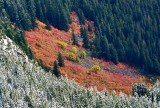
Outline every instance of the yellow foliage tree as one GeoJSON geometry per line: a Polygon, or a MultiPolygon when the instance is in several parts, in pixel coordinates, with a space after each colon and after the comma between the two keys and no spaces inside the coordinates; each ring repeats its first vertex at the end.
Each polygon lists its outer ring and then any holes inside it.
{"type": "Polygon", "coordinates": [[[77,52],[77,48],[76,47],[72,47],[72,51],[75,55],[77,52]]]}
{"type": "Polygon", "coordinates": [[[74,61],[75,59],[76,61],[76,56],[73,52],[69,52],[68,55],[69,59],[74,61]]]}
{"type": "Polygon", "coordinates": [[[99,73],[97,72],[101,70],[100,66],[96,65],[95,64],[92,68],[92,71],[96,73],[99,73]]]}
{"type": "Polygon", "coordinates": [[[68,46],[68,44],[64,42],[60,41],[58,41],[57,44],[62,48],[64,48],[68,46]]]}

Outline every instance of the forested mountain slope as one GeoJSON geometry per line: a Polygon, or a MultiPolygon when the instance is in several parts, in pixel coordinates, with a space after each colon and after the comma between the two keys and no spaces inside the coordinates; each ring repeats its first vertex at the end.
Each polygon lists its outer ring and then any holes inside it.
{"type": "Polygon", "coordinates": [[[149,87],[160,73],[160,8],[160,0],[138,0],[134,1],[128,0],[0,0],[0,107],[14,107],[23,108],[32,107],[50,107],[65,107],[79,108],[83,107],[92,108],[121,108],[125,107],[146,108],[160,108],[160,85],[158,81],[153,87],[148,90],[145,84],[134,85],[131,92],[131,86],[135,83],[146,82],[149,87]],[[69,79],[75,79],[76,82],[81,83],[83,87],[78,86],[74,81],[69,81],[68,78],[64,78],[65,74],[68,74],[69,79]],[[137,69],[147,75],[156,75],[149,78],[145,77],[137,69]],[[128,94],[132,94],[134,96],[127,96],[119,91],[123,91],[128,94]],[[94,88],[95,89],[83,88],[86,87],[92,87],[96,85],[98,89],[94,88]],[[110,94],[112,90],[117,90],[119,95],[114,92],[110,94]],[[109,92],[102,89],[106,88],[109,92]],[[135,68],[131,68],[129,65],[133,66],[135,68]],[[37,62],[34,61],[36,58],[37,62]]]}
{"type": "Polygon", "coordinates": [[[158,82],[151,92],[152,98],[146,96],[138,97],[127,96],[121,93],[118,97],[115,93],[110,94],[105,90],[100,92],[94,89],[87,90],[78,86],[74,81],[70,81],[65,78],[57,79],[53,74],[53,77],[51,73],[47,73],[33,61],[32,61],[22,52],[18,46],[1,31],[0,34],[0,75],[1,73],[0,80],[0,107],[4,108],[9,107],[26,108],[31,107],[40,108],[38,107],[47,108],[56,107],[54,108],[62,107],[69,108],[73,107],[84,108],[84,107],[91,108],[122,108],[126,107],[147,108],[145,107],[152,108],[159,108],[158,104],[159,98],[157,98],[157,94],[160,90],[160,85],[158,82]]]}
{"type": "Polygon", "coordinates": [[[119,61],[128,63],[141,69],[147,74],[160,74],[160,57],[159,59],[160,51],[160,34],[159,30],[160,22],[160,0],[138,0],[134,1],[128,0],[64,0],[60,0],[56,1],[50,0],[0,0],[0,10],[3,15],[8,16],[11,21],[15,23],[16,27],[26,30],[32,29],[37,26],[35,22],[36,18],[46,23],[49,28],[50,24],[59,29],[67,31],[69,30],[69,25],[71,22],[69,15],[70,11],[77,11],[81,24],[85,24],[85,18],[92,20],[95,24],[95,41],[88,44],[87,47],[91,49],[93,53],[93,56],[100,58],[104,58],[107,60],[112,60],[116,65],[119,61]]]}
{"type": "MultiPolygon", "coordinates": [[[[105,88],[110,92],[114,91],[115,89],[117,94],[122,91],[127,94],[131,94],[132,92],[132,85],[136,83],[140,83],[145,82],[147,86],[148,87],[155,83],[156,80],[149,80],[152,79],[156,79],[156,77],[149,78],[143,75],[138,71],[134,68],[123,63],[119,63],[116,65],[113,63],[109,61],[105,61],[104,59],[98,59],[91,56],[91,52],[83,47],[83,44],[81,40],[83,40],[81,36],[79,36],[80,34],[79,20],[74,21],[76,20],[73,19],[78,19],[75,12],[71,12],[71,16],[72,22],[70,26],[70,30],[67,32],[59,30],[51,25],[51,30],[47,30],[45,24],[37,20],[37,27],[33,30],[29,31],[25,31],[25,34],[27,42],[31,48],[33,52],[34,58],[40,63],[43,68],[53,70],[54,68],[54,61],[60,62],[59,61],[58,56],[60,52],[62,59],[63,57],[64,63],[63,61],[64,66],[59,66],[60,72],[60,74],[64,76],[67,74],[69,79],[71,80],[73,79],[80,85],[87,88],[96,86],[98,90],[102,90],[105,88]],[[78,46],[73,44],[72,35],[72,31],[73,31],[72,27],[74,27],[74,31],[76,35],[78,41],[77,42],[78,46]],[[94,70],[94,67],[98,67],[96,68],[94,70]]],[[[89,40],[92,40],[94,32],[89,32],[89,40]]],[[[86,23],[94,23],[87,20],[85,25],[89,25],[86,23]]]]}

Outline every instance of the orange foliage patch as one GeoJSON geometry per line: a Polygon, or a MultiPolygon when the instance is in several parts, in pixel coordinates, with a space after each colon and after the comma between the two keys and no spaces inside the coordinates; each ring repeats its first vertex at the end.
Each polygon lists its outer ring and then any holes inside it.
{"type": "MultiPolygon", "coordinates": [[[[144,77],[139,75],[135,76],[129,75],[123,75],[118,73],[120,68],[121,69],[125,69],[137,71],[133,68],[132,68],[125,64],[119,63],[118,65],[114,65],[112,62],[108,62],[101,59],[92,58],[92,59],[87,58],[82,60],[91,65],[96,65],[100,66],[102,70],[96,74],[96,73],[87,74],[90,70],[90,68],[82,66],[77,63],[65,59],[65,67],[60,68],[61,72],[61,73],[64,77],[67,73],[69,79],[73,79],[82,86],[86,87],[90,87],[97,86],[98,90],[103,90],[105,87],[108,91],[112,91],[115,90],[118,92],[122,91],[126,93],[127,94],[131,94],[131,86],[135,83],[146,82],[148,86],[152,85],[146,81],[148,80],[144,77]]],[[[79,23],[77,19],[78,19],[75,12],[72,12],[71,15],[72,25],[71,23],[69,32],[61,31],[52,26],[50,31],[48,31],[45,27],[46,25],[38,20],[36,21],[38,25],[34,30],[28,31],[25,32],[27,43],[31,46],[34,55],[37,60],[42,60],[47,67],[53,68],[53,63],[57,58],[58,52],[61,52],[64,57],[66,57],[68,52],[70,52],[72,48],[73,47],[71,38],[72,38],[71,32],[73,27],[75,34],[80,34],[80,27],[79,23]],[[66,48],[62,48],[56,43],[60,41],[68,44],[66,48]]],[[[79,45],[78,50],[79,51],[86,50],[80,46],[79,45]]],[[[94,36],[94,32],[89,33],[90,37],[90,38],[94,36]]],[[[94,26],[93,22],[90,22],[92,26],[94,31],[94,26]]],[[[86,21],[86,25],[83,26],[87,27],[89,21],[86,21]]]]}

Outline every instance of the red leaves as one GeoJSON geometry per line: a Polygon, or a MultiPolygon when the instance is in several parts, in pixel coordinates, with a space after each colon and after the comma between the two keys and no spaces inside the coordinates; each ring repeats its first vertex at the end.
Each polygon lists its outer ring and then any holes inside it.
{"type": "MultiPolygon", "coordinates": [[[[97,59],[93,58],[95,59],[85,59],[85,62],[92,65],[99,65],[102,69],[103,70],[97,73],[97,74],[93,73],[89,74],[88,73],[90,69],[82,66],[71,61],[65,60],[65,67],[60,68],[62,75],[66,75],[67,74],[69,79],[73,79],[77,82],[82,86],[89,87],[97,86],[98,90],[102,90],[105,88],[110,91],[116,90],[119,94],[119,92],[122,91],[128,94],[131,94],[131,90],[132,84],[143,82],[141,81],[147,82],[146,78],[142,76],[136,76],[138,77],[127,75],[118,74],[120,68],[121,69],[125,69],[137,71],[133,68],[132,68],[125,64],[120,63],[117,65],[115,65],[111,62],[105,61],[101,59],[97,59]],[[108,71],[112,70],[110,69],[114,69],[114,73],[108,71]]],[[[68,56],[66,55],[73,47],[71,39],[72,38],[71,33],[73,27],[74,29],[75,34],[79,34],[80,33],[80,29],[79,22],[75,21],[74,18],[77,17],[75,12],[71,12],[71,18],[73,23],[69,26],[71,27],[69,31],[70,32],[67,32],[61,31],[53,27],[51,27],[51,31],[49,31],[45,29],[45,24],[39,21],[37,21],[38,25],[39,26],[32,31],[26,31],[25,33],[27,42],[32,49],[34,53],[35,58],[39,60],[41,59],[47,67],[53,68],[53,61],[57,59],[57,55],[59,51],[61,52],[63,56],[68,56]],[[68,44],[68,46],[64,49],[60,48],[57,44],[58,41],[62,41],[68,44]],[[36,43],[40,44],[37,47],[36,43]]],[[[79,48],[78,46],[78,50],[82,50],[86,51],[85,49],[80,46],[79,48]]],[[[94,28],[94,25],[91,21],[91,24],[94,28]]],[[[89,24],[84,25],[87,27],[88,25],[89,24]]],[[[91,36],[94,33],[90,33],[91,36]]],[[[148,86],[151,83],[147,83],[148,86]]]]}

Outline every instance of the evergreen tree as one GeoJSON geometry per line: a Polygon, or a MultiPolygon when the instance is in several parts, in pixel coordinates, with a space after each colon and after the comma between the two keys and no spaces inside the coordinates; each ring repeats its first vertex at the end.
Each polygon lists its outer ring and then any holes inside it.
{"type": "Polygon", "coordinates": [[[1,0],[0,3],[0,13],[2,13],[2,9],[4,9],[4,0],[1,0]]]}
{"type": "Polygon", "coordinates": [[[109,45],[108,41],[106,37],[105,37],[103,38],[102,39],[102,45],[101,43],[102,46],[101,47],[103,50],[102,56],[107,60],[110,60],[111,55],[110,54],[109,45]]]}
{"type": "Polygon", "coordinates": [[[65,66],[63,57],[61,53],[59,51],[58,56],[58,64],[60,67],[64,67],[65,66]]]}
{"type": "Polygon", "coordinates": [[[15,26],[16,26],[21,29],[23,28],[21,23],[17,10],[15,13],[15,26]]]}
{"type": "MultiPolygon", "coordinates": [[[[116,46],[118,56],[120,61],[124,62],[125,60],[125,54],[126,56],[125,51],[124,45],[123,45],[121,40],[118,38],[117,41],[118,39],[117,44],[117,48],[116,46]]],[[[127,49],[127,48],[126,47],[126,49],[127,49]]],[[[139,54],[139,53],[138,52],[138,54],[139,54]]]]}
{"type": "Polygon", "coordinates": [[[15,34],[12,28],[11,29],[10,21],[7,14],[5,10],[3,8],[0,19],[1,23],[2,29],[4,29],[5,34],[10,38],[12,39],[16,38],[14,36],[15,34]]]}
{"type": "Polygon", "coordinates": [[[78,42],[77,37],[74,32],[74,30],[72,30],[72,42],[73,40],[72,44],[74,45],[78,45],[78,42]]]}
{"type": "Polygon", "coordinates": [[[51,27],[48,21],[47,21],[46,25],[46,29],[51,30],[51,27]]]}
{"type": "Polygon", "coordinates": [[[83,24],[84,26],[85,22],[85,19],[83,11],[80,9],[78,11],[78,15],[80,23],[81,24],[83,24]]]}
{"type": "Polygon", "coordinates": [[[53,73],[58,79],[60,76],[60,70],[59,72],[57,61],[54,61],[54,66],[53,73]]]}
{"type": "Polygon", "coordinates": [[[155,57],[153,58],[153,62],[155,65],[154,66],[155,74],[160,74],[160,64],[157,58],[155,57]]]}
{"type": "Polygon", "coordinates": [[[35,27],[36,27],[36,9],[34,0],[26,0],[27,4],[28,8],[27,6],[28,10],[28,11],[31,17],[32,29],[35,27]]]}
{"type": "Polygon", "coordinates": [[[34,59],[34,56],[32,51],[30,47],[28,47],[28,54],[27,54],[30,59],[34,59]]]}
{"type": "Polygon", "coordinates": [[[89,39],[87,31],[85,28],[81,28],[81,35],[83,38],[83,47],[88,49],[90,45],[89,44],[89,39]]]}
{"type": "Polygon", "coordinates": [[[69,24],[68,20],[67,15],[62,7],[61,9],[60,7],[60,11],[59,16],[60,14],[59,19],[59,29],[62,30],[66,31],[66,33],[69,29],[69,24]]]}
{"type": "Polygon", "coordinates": [[[22,29],[26,30],[30,30],[32,28],[31,17],[28,12],[27,9],[26,5],[21,4],[17,5],[17,11],[16,9],[17,13],[16,13],[19,19],[17,21],[19,22],[15,22],[21,24],[22,29]]]}
{"type": "Polygon", "coordinates": [[[38,0],[34,3],[36,4],[36,14],[37,18],[41,21],[44,21],[44,14],[42,10],[41,1],[42,0],[38,0]]]}
{"type": "Polygon", "coordinates": [[[70,18],[70,10],[67,4],[64,5],[66,6],[64,6],[67,17],[69,24],[73,23],[72,22],[72,20],[70,18]]]}
{"type": "Polygon", "coordinates": [[[100,58],[101,56],[101,48],[100,39],[99,35],[97,35],[94,41],[94,47],[95,45],[94,51],[92,55],[95,57],[96,57],[100,58]]]}
{"type": "Polygon", "coordinates": [[[118,64],[118,57],[117,52],[113,45],[110,45],[111,60],[115,63],[113,64],[118,64]]]}
{"type": "Polygon", "coordinates": [[[92,28],[91,23],[88,23],[88,31],[91,32],[92,32],[92,28]]]}

